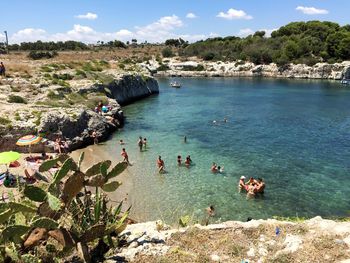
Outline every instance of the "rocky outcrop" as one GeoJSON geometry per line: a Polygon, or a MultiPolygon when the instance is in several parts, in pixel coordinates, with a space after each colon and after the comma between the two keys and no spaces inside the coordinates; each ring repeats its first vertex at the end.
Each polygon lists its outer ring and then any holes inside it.
{"type": "Polygon", "coordinates": [[[183,256],[179,258],[189,262],[204,258],[211,262],[345,262],[349,262],[350,256],[350,222],[337,222],[316,217],[306,221],[300,220],[296,222],[282,221],[274,219],[262,220],[253,220],[248,222],[230,221],[206,226],[196,225],[187,228],[171,229],[159,221],[130,225],[122,232],[120,237],[124,246],[115,250],[114,255],[108,258],[104,263],[129,262],[146,262],[172,262],[174,255],[183,256]]]}
{"type": "Polygon", "coordinates": [[[99,92],[106,93],[107,96],[114,99],[121,105],[125,105],[154,94],[158,94],[159,92],[158,82],[153,78],[147,76],[133,75],[122,75],[119,79],[115,79],[107,84],[94,84],[93,86],[86,88],[81,88],[78,92],[82,94],[92,92],[99,92]]]}
{"type": "MultiPolygon", "coordinates": [[[[159,93],[159,88],[156,80],[148,76],[132,75],[128,74],[117,77],[106,84],[99,83],[77,88],[73,91],[84,95],[84,98],[90,95],[103,94],[102,98],[107,99],[112,110],[105,114],[99,114],[93,111],[86,106],[77,104],[73,107],[51,107],[46,106],[40,109],[36,106],[30,109],[33,105],[22,106],[21,114],[17,113],[17,119],[23,119],[26,121],[10,120],[5,119],[8,123],[4,124],[0,124],[0,151],[15,150],[21,152],[28,152],[29,147],[20,147],[16,146],[16,142],[20,137],[30,134],[40,134],[47,139],[47,144],[42,144],[34,145],[29,149],[33,152],[48,151],[53,151],[53,142],[58,136],[67,142],[68,150],[73,150],[84,147],[93,143],[91,135],[94,130],[97,134],[98,140],[101,141],[107,140],[110,135],[119,127],[123,126],[124,117],[120,105],[125,105],[148,96],[159,93]]],[[[7,108],[11,107],[10,103],[7,108]]]]}
{"type": "Polygon", "coordinates": [[[157,76],[166,77],[236,77],[253,77],[258,76],[263,77],[286,78],[322,79],[340,80],[341,79],[350,77],[350,61],[345,61],[341,63],[330,64],[324,63],[318,63],[313,66],[308,66],[304,64],[292,64],[280,67],[273,63],[266,65],[256,65],[253,63],[240,61],[228,62],[223,62],[219,61],[215,62],[197,61],[190,61],[180,62],[174,59],[163,61],[163,67],[156,61],[152,61],[148,63],[144,63],[140,64],[141,67],[157,76]],[[160,71],[159,68],[168,68],[168,70],[160,71]]]}
{"type": "Polygon", "coordinates": [[[123,122],[123,113],[119,107],[114,107],[112,111],[105,115],[101,115],[90,110],[79,110],[77,117],[73,118],[65,113],[57,112],[51,112],[45,115],[39,128],[38,132],[51,142],[48,147],[53,150],[53,142],[57,136],[61,136],[68,143],[69,150],[73,150],[84,147],[90,144],[93,144],[93,139],[91,136],[92,132],[96,131],[98,141],[105,141],[123,122]]]}

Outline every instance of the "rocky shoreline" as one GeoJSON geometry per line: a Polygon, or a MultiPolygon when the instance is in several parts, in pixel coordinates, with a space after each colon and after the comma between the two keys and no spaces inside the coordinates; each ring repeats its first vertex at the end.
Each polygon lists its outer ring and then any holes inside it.
{"type": "Polygon", "coordinates": [[[307,220],[300,220],[295,222],[272,219],[262,220],[254,220],[247,222],[231,221],[204,226],[196,225],[184,228],[170,228],[161,221],[140,223],[129,225],[121,234],[124,246],[115,250],[105,263],[125,262],[249,262],[337,262],[346,263],[350,262],[350,222],[340,222],[317,217],[307,220]]]}
{"type": "Polygon", "coordinates": [[[304,64],[291,64],[280,67],[273,63],[266,65],[256,65],[253,63],[240,61],[228,62],[219,61],[215,62],[202,61],[197,58],[191,58],[187,61],[181,61],[178,59],[173,58],[169,59],[164,59],[161,63],[155,60],[151,60],[145,63],[141,63],[140,66],[145,70],[158,77],[261,77],[280,78],[317,79],[340,80],[344,78],[349,79],[350,77],[350,61],[345,61],[341,63],[330,64],[324,63],[318,63],[313,66],[308,66],[304,64]]]}
{"type": "MultiPolygon", "coordinates": [[[[46,144],[32,145],[31,152],[39,152],[44,150],[48,152],[53,152],[53,141],[59,136],[63,138],[67,143],[70,151],[88,146],[94,142],[91,136],[92,131],[96,131],[99,141],[104,141],[108,139],[111,134],[124,124],[124,116],[120,105],[126,105],[137,100],[159,93],[158,83],[154,78],[142,75],[126,74],[122,74],[111,79],[106,83],[90,83],[72,88],[68,95],[77,94],[83,98],[88,98],[90,95],[99,96],[94,99],[103,101],[112,107],[112,110],[105,114],[98,114],[91,109],[78,103],[76,106],[70,107],[61,106],[53,107],[29,103],[25,105],[14,104],[8,103],[9,111],[16,107],[15,119],[9,119],[12,124],[0,125],[0,151],[13,150],[21,152],[27,152],[29,147],[19,147],[15,145],[16,141],[22,136],[29,134],[41,134],[48,140],[46,144]]],[[[55,96],[61,96],[61,87],[53,87],[49,92],[55,96]]],[[[7,79],[8,86],[12,88],[12,83],[16,80],[7,79]]],[[[45,86],[41,92],[45,93],[45,86]]]]}

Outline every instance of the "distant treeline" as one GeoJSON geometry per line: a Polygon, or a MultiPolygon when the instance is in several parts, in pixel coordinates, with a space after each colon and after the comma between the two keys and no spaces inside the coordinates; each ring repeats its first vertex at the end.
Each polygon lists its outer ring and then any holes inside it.
{"type": "Polygon", "coordinates": [[[265,37],[265,31],[258,31],[244,38],[234,37],[227,37],[223,38],[219,37],[196,42],[180,49],[179,54],[182,56],[197,56],[207,60],[212,60],[233,61],[239,59],[245,61],[250,61],[259,64],[266,64],[274,62],[281,66],[290,63],[302,63],[312,65],[321,61],[332,63],[350,59],[350,24],[342,27],[339,24],[331,22],[310,21],[308,22],[293,22],[288,24],[273,32],[270,37],[265,37]]]}
{"type": "MultiPolygon", "coordinates": [[[[69,51],[88,50],[95,46],[91,45],[88,45],[84,43],[76,41],[69,41],[49,42],[37,41],[35,42],[23,42],[19,44],[12,44],[8,46],[9,51],[69,51]]],[[[126,44],[120,41],[116,40],[115,41],[111,41],[104,43],[103,41],[99,41],[98,46],[107,47],[112,47],[127,48],[126,44]]],[[[0,49],[6,49],[3,43],[0,47],[0,49]]]]}

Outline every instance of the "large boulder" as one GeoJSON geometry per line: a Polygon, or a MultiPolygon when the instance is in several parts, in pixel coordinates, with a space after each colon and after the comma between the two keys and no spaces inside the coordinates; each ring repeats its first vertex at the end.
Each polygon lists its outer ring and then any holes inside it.
{"type": "Polygon", "coordinates": [[[91,135],[94,130],[97,134],[99,142],[105,140],[110,136],[110,134],[120,126],[123,120],[122,112],[118,109],[112,111],[109,115],[101,115],[90,110],[79,110],[74,117],[71,116],[66,113],[57,111],[47,113],[43,118],[38,129],[39,133],[44,134],[45,138],[52,142],[59,136],[68,142],[69,149],[72,150],[79,148],[81,148],[93,143],[93,139],[91,135]]]}

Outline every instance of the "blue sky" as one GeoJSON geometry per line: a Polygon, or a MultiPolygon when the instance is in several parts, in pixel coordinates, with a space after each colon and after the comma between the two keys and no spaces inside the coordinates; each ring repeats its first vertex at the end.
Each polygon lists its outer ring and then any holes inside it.
{"type": "Polygon", "coordinates": [[[177,0],[173,1],[161,0],[132,0],[128,1],[108,0],[62,0],[58,1],[40,0],[12,0],[1,3],[0,41],[4,40],[1,34],[5,29],[9,32],[10,42],[34,41],[38,39],[44,40],[76,40],[94,44],[99,40],[107,41],[117,39],[125,41],[135,38],[140,41],[159,42],[169,38],[182,37],[187,40],[192,41],[214,36],[224,36],[231,35],[244,36],[258,30],[264,29],[269,32],[293,21],[322,20],[333,21],[342,25],[350,23],[349,15],[350,1],[344,0],[209,0],[177,0]]]}

